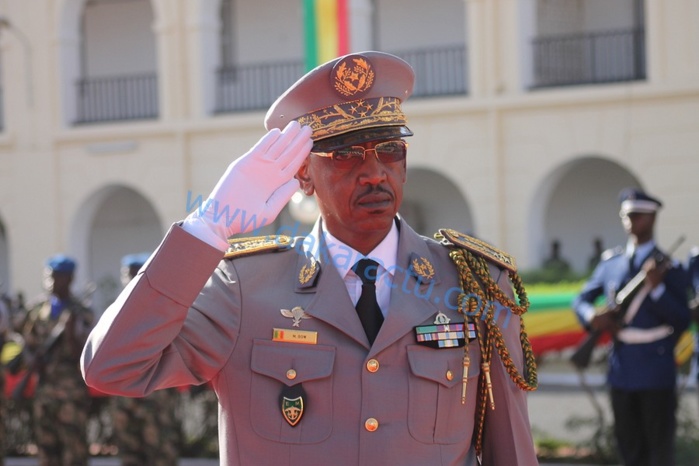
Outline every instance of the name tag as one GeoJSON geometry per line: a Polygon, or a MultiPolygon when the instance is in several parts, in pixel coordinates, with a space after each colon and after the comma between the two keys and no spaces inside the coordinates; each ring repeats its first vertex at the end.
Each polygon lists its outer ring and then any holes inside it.
{"type": "Polygon", "coordinates": [[[273,328],[273,334],[272,341],[276,341],[292,343],[309,344],[317,344],[317,332],[313,331],[307,331],[288,329],[273,328]]]}

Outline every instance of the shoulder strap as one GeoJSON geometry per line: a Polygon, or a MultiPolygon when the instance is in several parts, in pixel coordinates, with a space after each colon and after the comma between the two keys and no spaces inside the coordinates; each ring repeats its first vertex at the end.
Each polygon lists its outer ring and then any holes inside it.
{"type": "Polygon", "coordinates": [[[224,256],[224,259],[231,259],[266,252],[289,250],[292,246],[292,240],[289,236],[283,235],[269,235],[265,236],[238,238],[234,238],[229,240],[230,245],[224,256]]]}
{"type": "Polygon", "coordinates": [[[468,235],[449,229],[440,229],[435,237],[441,240],[443,244],[462,248],[480,256],[495,263],[501,267],[513,272],[517,270],[514,257],[506,253],[483,241],[468,235]]]}

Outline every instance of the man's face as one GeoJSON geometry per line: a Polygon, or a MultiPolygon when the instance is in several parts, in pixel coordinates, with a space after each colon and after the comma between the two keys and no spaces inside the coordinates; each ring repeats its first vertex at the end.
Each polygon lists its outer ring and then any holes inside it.
{"type": "Polygon", "coordinates": [[[71,283],[74,274],[66,272],[57,272],[47,268],[44,271],[44,276],[43,285],[47,292],[59,296],[63,296],[69,293],[71,283]]]}
{"type": "MultiPolygon", "coordinates": [[[[306,195],[311,195],[315,193],[321,214],[329,231],[337,238],[363,253],[368,253],[390,230],[394,218],[402,202],[403,186],[406,180],[406,159],[385,163],[378,160],[373,150],[366,152],[364,158],[351,167],[341,167],[335,160],[312,153],[298,172],[297,176],[306,195]],[[372,248],[365,252],[365,246],[372,248]]],[[[374,141],[355,145],[371,150],[377,145],[387,141],[374,141]]]]}
{"type": "Polygon", "coordinates": [[[633,212],[624,215],[621,217],[623,226],[626,233],[635,237],[644,242],[652,238],[655,218],[655,213],[643,213],[633,212]]]}

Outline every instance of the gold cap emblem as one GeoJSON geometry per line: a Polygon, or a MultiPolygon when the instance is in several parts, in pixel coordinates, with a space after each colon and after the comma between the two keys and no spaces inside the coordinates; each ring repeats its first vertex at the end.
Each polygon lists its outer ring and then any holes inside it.
{"type": "Polygon", "coordinates": [[[367,58],[361,56],[355,55],[353,56],[348,56],[336,63],[331,74],[335,90],[340,94],[346,97],[353,96],[359,97],[369,91],[373,85],[375,75],[371,64],[367,58]]]}

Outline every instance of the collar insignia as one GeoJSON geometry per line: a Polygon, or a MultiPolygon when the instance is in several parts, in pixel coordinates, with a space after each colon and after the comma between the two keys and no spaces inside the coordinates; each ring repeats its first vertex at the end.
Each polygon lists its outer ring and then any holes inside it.
{"type": "Polygon", "coordinates": [[[296,306],[290,310],[284,309],[279,310],[284,317],[293,319],[292,326],[295,327],[300,327],[301,319],[309,319],[312,317],[306,313],[300,306],[296,306]]]}
{"type": "Polygon", "coordinates": [[[310,257],[309,260],[310,262],[305,263],[301,268],[299,272],[298,278],[299,284],[303,287],[311,286],[314,282],[320,268],[319,264],[314,257],[310,257]]]}
{"type": "Polygon", "coordinates": [[[412,253],[410,257],[410,262],[409,269],[424,283],[428,283],[432,281],[435,275],[435,272],[433,267],[429,260],[414,253],[412,253]]]}

